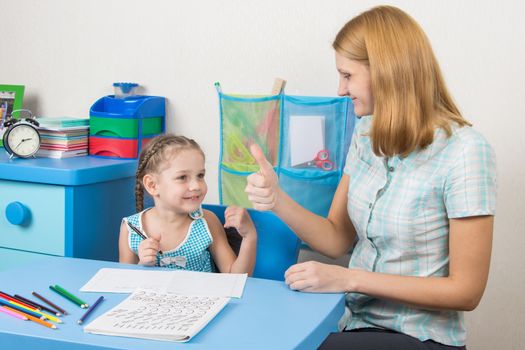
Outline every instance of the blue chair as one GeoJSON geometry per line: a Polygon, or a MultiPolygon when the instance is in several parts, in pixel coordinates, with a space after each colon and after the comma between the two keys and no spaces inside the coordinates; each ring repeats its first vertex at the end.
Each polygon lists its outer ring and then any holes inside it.
{"type": "MultiPolygon", "coordinates": [[[[252,209],[247,209],[255,225],[258,234],[256,262],[253,277],[276,280],[284,280],[284,273],[289,267],[297,262],[300,245],[300,241],[290,228],[274,214],[271,212],[262,212],[252,209]]],[[[212,211],[224,224],[224,212],[227,206],[219,205],[204,204],[202,208],[212,211]]]]}

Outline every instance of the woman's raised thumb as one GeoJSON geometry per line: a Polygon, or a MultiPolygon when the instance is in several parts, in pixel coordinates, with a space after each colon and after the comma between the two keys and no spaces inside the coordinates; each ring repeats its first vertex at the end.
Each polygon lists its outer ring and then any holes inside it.
{"type": "Polygon", "coordinates": [[[274,172],[273,166],[270,163],[266,158],[262,150],[259,145],[255,144],[251,144],[253,145],[250,145],[250,151],[252,155],[260,167],[260,173],[265,176],[271,176],[274,172]]]}

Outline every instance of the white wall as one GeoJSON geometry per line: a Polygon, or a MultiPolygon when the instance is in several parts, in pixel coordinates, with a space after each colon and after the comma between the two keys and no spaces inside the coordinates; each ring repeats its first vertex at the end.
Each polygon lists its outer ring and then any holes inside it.
{"type": "MultiPolygon", "coordinates": [[[[285,1],[281,0],[247,1],[106,0],[102,1],[58,0],[0,0],[0,84],[22,84],[26,86],[25,106],[41,116],[87,116],[91,104],[99,97],[112,93],[112,83],[116,81],[133,81],[142,84],[142,93],[168,97],[168,130],[197,138],[208,155],[209,202],[217,202],[217,170],[219,138],[218,105],[213,83],[220,80],[225,92],[268,93],[276,76],[287,79],[287,94],[335,95],[337,83],[331,42],[339,28],[351,17],[380,2],[374,1],[285,1]]],[[[525,338],[522,331],[525,311],[524,291],[525,281],[523,251],[525,247],[525,207],[523,203],[525,176],[523,133],[525,129],[525,22],[522,18],[525,5],[520,1],[426,1],[390,1],[411,14],[425,29],[433,45],[451,91],[465,115],[488,139],[496,149],[499,167],[499,190],[491,276],[482,304],[467,316],[470,333],[469,344],[470,349],[518,349],[525,338]]]]}

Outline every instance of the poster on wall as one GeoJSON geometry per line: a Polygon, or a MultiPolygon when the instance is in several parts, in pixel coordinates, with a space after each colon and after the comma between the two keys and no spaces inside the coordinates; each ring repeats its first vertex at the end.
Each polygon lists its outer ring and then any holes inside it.
{"type": "MultiPolygon", "coordinates": [[[[4,124],[8,116],[12,115],[12,112],[22,108],[22,104],[24,92],[24,86],[20,85],[4,85],[0,84],[0,147],[3,146],[2,141],[2,137],[5,131],[4,124]]],[[[18,113],[14,113],[13,117],[17,117],[18,113]]]]}

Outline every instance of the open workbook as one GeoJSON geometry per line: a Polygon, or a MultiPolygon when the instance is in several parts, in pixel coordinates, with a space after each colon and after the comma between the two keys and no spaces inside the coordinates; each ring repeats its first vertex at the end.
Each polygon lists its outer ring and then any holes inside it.
{"type": "Polygon", "coordinates": [[[193,296],[142,289],[137,289],[126,299],[121,303],[96,319],[83,329],[88,333],[159,340],[185,342],[189,340],[203,328],[220,312],[229,301],[229,297],[214,297],[198,295],[193,296]]]}

